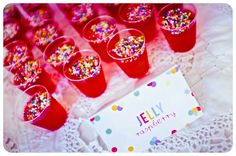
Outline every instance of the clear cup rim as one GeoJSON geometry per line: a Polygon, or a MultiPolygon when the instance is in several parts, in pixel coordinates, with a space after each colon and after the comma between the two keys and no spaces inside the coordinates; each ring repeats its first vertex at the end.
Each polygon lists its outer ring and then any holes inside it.
{"type": "Polygon", "coordinates": [[[95,21],[99,19],[109,18],[109,21],[113,21],[115,25],[115,27],[113,31],[105,38],[100,41],[104,41],[108,38],[109,38],[114,35],[115,31],[119,28],[117,28],[117,23],[115,19],[115,18],[112,17],[108,15],[102,15],[97,17],[96,17],[92,19],[87,23],[85,25],[82,30],[82,34],[81,32],[82,37],[85,41],[90,42],[96,43],[98,40],[94,39],[96,40],[91,40],[84,36],[84,33],[89,25],[95,21]]]}
{"type": "MultiPolygon", "coordinates": [[[[161,13],[167,8],[174,5],[181,5],[181,3],[172,3],[168,4],[161,8],[159,12],[158,13],[158,24],[161,26],[160,20],[161,16],[161,13]]],[[[186,3],[185,3],[182,5],[187,5],[191,6],[194,10],[194,17],[191,21],[189,27],[192,27],[193,25],[196,21],[197,10],[194,4],[186,3]]],[[[162,29],[168,31],[168,30],[163,28],[163,27],[159,27],[162,29]]]]}
{"type": "Polygon", "coordinates": [[[65,39],[66,42],[67,38],[70,42],[71,40],[73,44],[73,46],[76,46],[74,39],[72,37],[64,35],[65,36],[61,36],[57,38],[47,45],[43,52],[43,59],[47,62],[48,57],[47,57],[46,53],[50,50],[50,48],[54,46],[55,42],[59,41],[57,40],[65,39]]]}
{"type": "MultiPolygon", "coordinates": [[[[76,56],[76,55],[80,53],[82,57],[83,52],[84,54],[87,53],[94,54],[98,57],[99,61],[99,68],[101,71],[101,59],[99,55],[100,54],[97,54],[94,50],[88,49],[82,49],[84,50],[79,50],[73,53],[70,58],[71,59],[76,56]]],[[[63,67],[63,75],[69,80],[73,82],[81,82],[93,77],[95,73],[94,73],[89,77],[82,79],[80,79],[76,80],[69,77],[65,74],[65,70],[66,66],[69,62],[68,62],[64,64],[63,67]]],[[[88,54],[87,56],[89,56],[88,54]]]]}
{"type": "MultiPolygon", "coordinates": [[[[18,60],[18,61],[11,65],[3,66],[6,68],[10,70],[10,68],[11,70],[13,66],[17,63],[23,58],[26,57],[26,56],[28,52],[28,47],[26,43],[22,40],[15,40],[11,42],[4,46],[5,51],[8,53],[9,51],[10,50],[6,47],[9,47],[15,44],[20,43],[24,43],[22,45],[26,47],[26,51],[25,49],[24,54],[21,58],[21,59],[18,60]]],[[[6,57],[5,55],[4,59],[5,61],[5,57],[6,57]]]]}
{"type": "MultiPolygon", "coordinates": [[[[25,121],[27,120],[25,120],[21,117],[19,117],[19,114],[16,114],[19,120],[20,120],[26,123],[34,123],[34,121],[38,119],[38,118],[42,116],[43,112],[45,112],[47,108],[49,108],[51,104],[51,97],[46,87],[42,85],[33,85],[29,87],[23,91],[22,95],[27,94],[26,92],[31,89],[35,87],[41,87],[46,91],[49,102],[50,102],[48,106],[46,106],[42,112],[41,111],[40,115],[35,118],[31,120],[25,121]]],[[[34,94],[32,95],[28,95],[30,96],[29,100],[27,99],[28,101],[26,103],[31,99],[34,94]]],[[[20,104],[20,106],[16,106],[16,108],[17,108],[23,105],[23,104],[20,104]]],[[[26,104],[24,104],[24,105],[25,108],[26,104]]],[[[18,99],[21,97],[20,95],[18,99]]],[[[20,101],[19,99],[18,101],[20,101]]],[[[17,113],[17,110],[16,111],[17,113]]],[[[24,111],[23,112],[24,114],[24,111]]]]}
{"type": "MultiPolygon", "coordinates": [[[[124,7],[126,6],[124,5],[130,5],[134,3],[129,3],[131,4],[122,4],[119,6],[118,13],[119,18],[124,22],[130,24],[136,24],[146,20],[148,20],[148,18],[145,18],[145,20],[131,21],[127,20],[121,16],[121,11],[123,8],[124,7]]],[[[154,4],[150,3],[143,3],[146,4],[153,6],[152,7],[152,12],[150,18],[153,16],[154,16],[154,4]]],[[[140,4],[142,4],[141,2],[140,4]]]]}
{"type": "Polygon", "coordinates": [[[146,39],[144,33],[141,31],[137,29],[133,28],[125,28],[127,29],[123,29],[114,34],[110,40],[108,42],[106,47],[106,51],[107,53],[112,59],[122,61],[127,60],[132,58],[134,56],[130,56],[125,58],[113,57],[115,56],[111,55],[108,48],[111,41],[116,35],[118,35],[123,32],[131,30],[134,31],[139,32],[143,37],[144,35],[144,42],[141,48],[139,49],[142,50],[140,54],[142,55],[145,50],[144,51],[145,46],[146,42],[145,44],[146,39]]]}

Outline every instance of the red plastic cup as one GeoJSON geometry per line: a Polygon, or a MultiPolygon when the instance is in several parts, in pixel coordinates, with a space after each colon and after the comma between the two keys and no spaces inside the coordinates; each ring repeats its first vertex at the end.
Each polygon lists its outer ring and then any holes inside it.
{"type": "Polygon", "coordinates": [[[144,34],[140,31],[136,29],[131,28],[129,29],[125,29],[118,32],[114,35],[108,43],[107,48],[107,52],[110,57],[114,60],[127,75],[132,78],[140,78],[144,76],[148,71],[149,70],[149,66],[146,48],[145,45],[145,39],[144,34]]]}
{"type": "Polygon", "coordinates": [[[63,74],[63,66],[68,60],[71,54],[74,53],[75,50],[79,50],[77,49],[79,48],[75,47],[75,43],[73,39],[73,38],[66,36],[62,36],[56,39],[48,45],[45,49],[43,56],[44,60],[45,60],[60,73],[63,74]]]}
{"type": "Polygon", "coordinates": [[[91,50],[83,50],[73,54],[70,59],[69,62],[66,63],[63,68],[64,76],[71,82],[84,94],[89,97],[97,97],[101,95],[105,90],[107,85],[105,80],[100,58],[98,54],[91,50]]]}
{"type": "Polygon", "coordinates": [[[86,23],[87,23],[92,19],[97,16],[96,7],[95,9],[94,4],[88,3],[84,3],[80,4],[74,4],[70,6],[66,12],[66,14],[67,18],[76,30],[80,33],[82,32],[82,30],[86,23]]]}
{"type": "Polygon", "coordinates": [[[6,22],[4,21],[3,35],[3,39],[4,45],[6,45],[11,42],[15,40],[17,40],[21,38],[22,38],[23,34],[22,33],[22,29],[18,21],[14,20],[9,20],[6,22]]]}
{"type": "Polygon", "coordinates": [[[161,29],[167,40],[171,49],[175,51],[176,52],[186,52],[193,48],[196,42],[196,19],[195,17],[197,12],[195,6],[191,4],[168,4],[160,10],[159,15],[158,23],[160,24],[161,28],[161,29]]]}
{"type": "Polygon", "coordinates": [[[19,119],[20,121],[40,127],[49,130],[53,131],[58,129],[62,126],[63,126],[67,119],[67,113],[63,107],[52,97],[45,86],[39,85],[34,85],[24,91],[24,93],[20,96],[18,100],[18,104],[16,107],[16,115],[19,119]],[[33,93],[29,95],[28,92],[33,93]]]}
{"type": "Polygon", "coordinates": [[[168,3],[156,3],[155,6],[158,13],[164,6],[168,5],[168,3]]]}
{"type": "Polygon", "coordinates": [[[55,22],[51,21],[46,21],[44,24],[44,25],[37,27],[33,30],[33,39],[32,39],[35,46],[36,46],[43,52],[47,46],[48,45],[57,38],[61,36],[62,36],[62,32],[58,27],[58,26],[55,22]]]}
{"type": "Polygon", "coordinates": [[[39,60],[36,60],[31,57],[27,56],[26,56],[16,63],[13,68],[10,69],[13,74],[14,72],[14,77],[13,84],[23,91],[30,87],[31,86],[36,84],[39,85],[43,85],[47,88],[50,93],[53,93],[56,89],[56,84],[53,83],[50,76],[40,65],[39,60]]]}
{"type": "Polygon", "coordinates": [[[114,17],[119,23],[119,6],[122,4],[118,3],[105,3],[103,4],[109,12],[112,17],[114,17]]]}
{"type": "Polygon", "coordinates": [[[123,23],[125,23],[126,26],[130,28],[134,28],[139,30],[143,32],[145,35],[147,41],[151,41],[155,36],[156,38],[156,31],[157,31],[156,27],[155,12],[155,8],[153,4],[142,4],[138,3],[140,4],[122,4],[119,9],[119,17],[123,23]]]}
{"type": "Polygon", "coordinates": [[[4,59],[4,66],[7,70],[11,71],[9,70],[19,61],[24,57],[27,56],[32,56],[31,52],[28,51],[28,49],[27,45],[24,41],[20,40],[15,40],[17,41],[14,41],[8,44],[4,47],[6,51],[4,59]]]}
{"type": "Polygon", "coordinates": [[[115,19],[109,16],[100,16],[93,19],[85,25],[84,29],[83,27],[82,35],[85,40],[88,41],[91,46],[100,56],[103,61],[107,62],[111,62],[113,60],[107,55],[106,51],[106,47],[109,40],[117,31],[117,28],[115,19]]]}

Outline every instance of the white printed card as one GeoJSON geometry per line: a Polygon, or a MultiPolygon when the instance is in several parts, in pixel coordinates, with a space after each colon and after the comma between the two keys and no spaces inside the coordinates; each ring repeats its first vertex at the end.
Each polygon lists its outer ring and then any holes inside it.
{"type": "Polygon", "coordinates": [[[111,152],[141,152],[147,150],[151,145],[158,144],[164,139],[172,134],[176,133],[176,132],[203,115],[202,110],[195,98],[178,67],[175,66],[143,85],[117,101],[113,103],[90,118],[90,122],[93,124],[111,152]]]}

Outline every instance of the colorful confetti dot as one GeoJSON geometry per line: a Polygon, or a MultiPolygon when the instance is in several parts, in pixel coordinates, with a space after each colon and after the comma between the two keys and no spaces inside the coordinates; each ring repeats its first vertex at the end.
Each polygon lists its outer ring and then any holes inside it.
{"type": "Polygon", "coordinates": [[[139,91],[135,91],[134,94],[134,96],[139,96],[140,94],[140,92],[139,91]]]}
{"type": "Polygon", "coordinates": [[[133,146],[129,146],[128,149],[129,152],[133,152],[134,151],[134,147],[133,146]]]}
{"type": "Polygon", "coordinates": [[[101,119],[99,115],[98,115],[96,116],[95,116],[94,120],[97,121],[99,121],[101,119]]]}
{"type": "Polygon", "coordinates": [[[123,107],[119,106],[117,106],[117,110],[120,111],[124,110],[123,109],[123,107]]]}
{"type": "Polygon", "coordinates": [[[111,151],[115,153],[115,151],[116,153],[118,149],[116,148],[118,147],[112,147],[111,151]]]}
{"type": "Polygon", "coordinates": [[[106,129],[106,134],[108,134],[108,135],[112,133],[112,131],[109,127],[109,129],[106,129]]]}
{"type": "Polygon", "coordinates": [[[112,108],[113,111],[116,111],[117,109],[117,105],[113,105],[112,108]]]}
{"type": "Polygon", "coordinates": [[[193,18],[192,16],[192,12],[185,10],[183,10],[180,8],[177,9],[173,9],[166,12],[162,18],[161,25],[162,28],[169,31],[173,34],[179,34],[183,32],[188,29],[191,22],[193,18]]]}
{"type": "Polygon", "coordinates": [[[151,144],[149,145],[154,145],[155,144],[156,145],[160,143],[161,141],[156,138],[158,137],[153,137],[149,143],[151,144]]]}
{"type": "Polygon", "coordinates": [[[148,86],[155,87],[156,86],[156,82],[154,81],[151,82],[146,85],[148,86]]]}
{"type": "Polygon", "coordinates": [[[190,116],[194,114],[195,115],[197,115],[199,111],[201,111],[202,110],[200,106],[196,106],[198,107],[195,107],[190,110],[189,111],[188,113],[190,116]]]}
{"type": "Polygon", "coordinates": [[[176,130],[172,130],[171,133],[171,134],[175,134],[177,131],[176,130]]]}

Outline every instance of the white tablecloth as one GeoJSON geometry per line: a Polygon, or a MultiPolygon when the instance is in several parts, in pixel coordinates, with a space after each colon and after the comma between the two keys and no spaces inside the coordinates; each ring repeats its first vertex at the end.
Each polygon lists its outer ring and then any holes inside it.
{"type": "MultiPolygon", "coordinates": [[[[195,93],[200,104],[204,109],[204,116],[184,129],[164,140],[159,144],[147,149],[148,152],[158,152],[162,151],[173,152],[177,151],[206,152],[224,152],[229,151],[232,146],[232,10],[229,5],[221,4],[197,4],[197,44],[190,52],[181,54],[174,53],[169,47],[162,33],[159,32],[154,40],[147,44],[147,49],[151,66],[149,77],[159,74],[174,64],[178,64],[191,88],[195,93]]],[[[21,91],[11,84],[8,71],[4,70],[4,146],[8,151],[17,152],[58,152],[62,151],[73,152],[95,152],[106,151],[104,144],[102,140],[94,129],[82,119],[88,117],[107,105],[111,99],[113,100],[124,94],[124,89],[128,92],[134,89],[138,84],[142,83],[146,79],[138,80],[128,78],[114,63],[110,64],[102,63],[108,84],[108,87],[104,94],[96,99],[88,98],[83,95],[47,65],[45,67],[50,73],[54,80],[58,82],[57,92],[52,95],[69,111],[69,117],[65,125],[59,130],[52,132],[27,124],[21,123],[15,118],[14,109],[21,91]],[[128,91],[126,86],[130,86],[128,91]]],[[[55,5],[50,5],[56,12],[55,20],[59,22],[61,28],[64,28],[65,34],[73,37],[81,49],[89,47],[68,23],[64,20],[64,16],[55,5]]],[[[38,49],[34,49],[35,56],[42,58],[41,53],[38,49]]],[[[99,13],[106,14],[105,9],[99,13]]],[[[118,27],[123,28],[123,24],[118,27]]]]}

